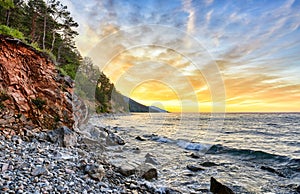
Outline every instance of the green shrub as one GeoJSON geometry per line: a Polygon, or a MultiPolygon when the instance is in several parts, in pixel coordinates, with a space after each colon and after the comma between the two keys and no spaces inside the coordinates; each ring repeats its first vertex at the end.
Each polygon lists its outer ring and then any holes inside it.
{"type": "Polygon", "coordinates": [[[47,55],[47,56],[51,58],[52,61],[56,61],[56,56],[48,49],[46,49],[42,51],[47,55]]]}
{"type": "Polygon", "coordinates": [[[1,90],[0,93],[0,110],[4,109],[5,107],[5,106],[2,102],[8,99],[9,99],[9,98],[8,94],[4,91],[1,90]]]}
{"type": "Polygon", "coordinates": [[[8,99],[9,99],[9,98],[8,94],[4,91],[0,91],[0,102],[4,101],[8,99]]]}
{"type": "Polygon", "coordinates": [[[5,106],[1,101],[0,103],[0,110],[4,109],[5,107],[5,106]]]}
{"type": "Polygon", "coordinates": [[[67,75],[69,75],[73,80],[75,79],[78,67],[77,65],[72,64],[69,64],[65,65],[61,66],[61,67],[67,75]]]}
{"type": "Polygon", "coordinates": [[[31,100],[34,105],[40,110],[44,109],[43,108],[46,103],[46,101],[39,98],[35,98],[37,99],[33,99],[31,100]]]}
{"type": "Polygon", "coordinates": [[[13,28],[11,28],[5,25],[0,25],[0,34],[8,35],[13,37],[24,41],[24,37],[23,33],[13,28]]]}
{"type": "Polygon", "coordinates": [[[37,42],[33,42],[29,45],[31,46],[35,49],[42,52],[42,49],[40,48],[38,43],[37,42]]]}
{"type": "Polygon", "coordinates": [[[56,66],[56,69],[60,71],[59,72],[64,76],[67,76],[68,75],[63,68],[56,66]]]}

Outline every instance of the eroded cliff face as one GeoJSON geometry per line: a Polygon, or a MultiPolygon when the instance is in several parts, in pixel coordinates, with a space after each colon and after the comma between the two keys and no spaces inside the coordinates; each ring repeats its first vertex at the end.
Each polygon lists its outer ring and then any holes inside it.
{"type": "Polygon", "coordinates": [[[67,77],[60,76],[55,68],[55,64],[44,54],[25,44],[17,40],[0,35],[0,122],[0,134],[11,135],[24,133],[28,130],[43,130],[52,129],[64,125],[72,128],[74,122],[72,116],[72,90],[73,84],[72,80],[67,77]]]}

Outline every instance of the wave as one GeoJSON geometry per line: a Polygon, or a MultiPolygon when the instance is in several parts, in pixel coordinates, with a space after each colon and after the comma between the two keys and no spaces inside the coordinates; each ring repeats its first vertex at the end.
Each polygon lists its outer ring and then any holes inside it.
{"type": "Polygon", "coordinates": [[[247,161],[256,162],[259,164],[264,164],[268,166],[262,166],[261,165],[261,169],[267,170],[267,171],[275,173],[280,176],[289,178],[291,177],[296,173],[297,176],[299,176],[300,170],[300,159],[294,158],[289,158],[291,157],[281,155],[273,154],[262,151],[247,149],[243,149],[231,148],[217,144],[218,145],[214,145],[205,153],[208,154],[224,154],[238,157],[240,159],[247,161]],[[271,167],[269,167],[270,164],[271,167]]]}
{"type": "Polygon", "coordinates": [[[176,145],[181,148],[188,150],[201,151],[205,151],[205,152],[209,149],[211,145],[202,144],[197,142],[191,142],[187,140],[178,139],[174,140],[171,139],[167,137],[155,135],[153,134],[151,135],[144,135],[144,137],[150,139],[150,140],[162,143],[167,143],[176,145]]]}
{"type": "Polygon", "coordinates": [[[149,140],[150,140],[162,143],[172,144],[184,149],[188,150],[201,152],[207,154],[223,154],[240,157],[241,159],[250,161],[255,160],[266,160],[266,162],[271,160],[271,161],[279,163],[283,163],[292,168],[293,170],[300,171],[300,159],[295,158],[291,158],[287,156],[280,155],[269,153],[264,151],[247,149],[241,149],[224,146],[220,144],[213,145],[205,144],[197,142],[192,142],[187,140],[179,139],[175,139],[175,140],[164,136],[160,136],[153,134],[151,135],[145,135],[143,136],[149,140]]]}
{"type": "Polygon", "coordinates": [[[269,160],[267,159],[275,160],[279,162],[284,162],[292,160],[289,157],[280,155],[273,154],[258,150],[244,149],[240,149],[227,147],[220,144],[216,144],[218,145],[214,145],[205,153],[208,154],[226,154],[235,156],[239,156],[249,160],[255,159],[264,160],[269,160]]]}
{"type": "Polygon", "coordinates": [[[201,144],[201,143],[190,142],[183,140],[178,140],[177,143],[178,146],[187,150],[202,151],[207,151],[209,149],[210,145],[201,144]]]}

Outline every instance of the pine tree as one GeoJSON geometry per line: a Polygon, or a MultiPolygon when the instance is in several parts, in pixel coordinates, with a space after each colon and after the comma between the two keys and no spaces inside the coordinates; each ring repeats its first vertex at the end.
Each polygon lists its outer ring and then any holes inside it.
{"type": "Polygon", "coordinates": [[[0,7],[2,7],[5,11],[5,23],[8,27],[9,25],[9,24],[11,9],[15,8],[14,7],[14,3],[13,0],[1,0],[0,3],[0,7]]]}

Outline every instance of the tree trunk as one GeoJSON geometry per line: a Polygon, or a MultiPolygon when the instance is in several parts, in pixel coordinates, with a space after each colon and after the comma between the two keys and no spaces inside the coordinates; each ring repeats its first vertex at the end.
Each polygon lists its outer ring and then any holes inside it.
{"type": "Polygon", "coordinates": [[[56,37],[55,33],[56,34],[55,30],[53,30],[52,35],[52,42],[50,51],[52,52],[53,51],[56,37]]]}
{"type": "Polygon", "coordinates": [[[57,63],[59,64],[61,52],[62,45],[61,44],[58,48],[57,59],[57,63]]]}
{"type": "Polygon", "coordinates": [[[47,19],[47,11],[45,11],[44,19],[43,32],[43,37],[42,42],[43,50],[45,50],[45,43],[46,33],[47,19]]]}
{"type": "Polygon", "coordinates": [[[35,35],[36,29],[36,23],[37,13],[34,13],[32,20],[32,29],[30,34],[31,38],[31,41],[34,42],[35,35]]]}
{"type": "Polygon", "coordinates": [[[10,14],[11,13],[9,8],[7,11],[6,9],[6,26],[9,26],[10,14]]]}

